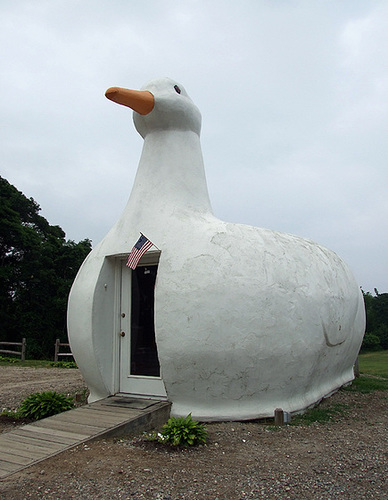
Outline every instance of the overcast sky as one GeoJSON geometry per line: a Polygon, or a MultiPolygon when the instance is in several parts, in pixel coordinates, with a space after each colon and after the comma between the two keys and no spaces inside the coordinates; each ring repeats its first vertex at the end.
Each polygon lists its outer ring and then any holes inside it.
{"type": "Polygon", "coordinates": [[[139,88],[154,77],[168,76],[182,83],[202,113],[202,145],[209,190],[215,215],[224,220],[273,229],[307,237],[337,252],[350,266],[363,290],[388,292],[388,2],[384,0],[77,0],[4,0],[0,2],[1,108],[1,175],[41,206],[41,213],[51,224],[61,226],[68,238],[77,241],[89,237],[96,245],[114,224],[128,200],[143,143],[133,126],[131,111],[107,100],[103,94],[109,86],[139,88]]]}

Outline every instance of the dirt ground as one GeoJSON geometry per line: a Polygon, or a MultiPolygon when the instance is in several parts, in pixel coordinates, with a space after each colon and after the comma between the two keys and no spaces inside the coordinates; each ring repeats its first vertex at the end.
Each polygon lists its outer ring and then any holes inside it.
{"type": "MultiPolygon", "coordinates": [[[[81,445],[0,481],[0,500],[39,499],[155,499],[163,500],[194,499],[228,500],[257,499],[273,500],[368,499],[388,499],[387,467],[388,449],[387,443],[388,401],[386,392],[375,392],[368,394],[340,391],[321,403],[322,407],[335,406],[339,413],[331,422],[319,424],[277,427],[256,422],[232,422],[206,424],[209,435],[207,445],[191,449],[171,449],[149,442],[142,436],[130,436],[96,441],[81,445]]],[[[0,408],[15,408],[28,393],[51,389],[70,394],[81,393],[85,388],[79,370],[0,367],[0,408]]],[[[0,423],[0,432],[7,432],[13,428],[13,424],[0,423]]]]}

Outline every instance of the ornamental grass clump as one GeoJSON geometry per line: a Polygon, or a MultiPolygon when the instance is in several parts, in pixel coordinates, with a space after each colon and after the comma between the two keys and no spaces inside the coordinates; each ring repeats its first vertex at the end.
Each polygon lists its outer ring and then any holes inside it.
{"type": "Polygon", "coordinates": [[[18,414],[22,417],[37,420],[45,418],[74,408],[73,398],[58,393],[54,391],[47,391],[45,392],[32,394],[24,400],[18,410],[18,414]]]}
{"type": "Polygon", "coordinates": [[[206,443],[207,433],[204,425],[192,419],[191,414],[186,417],[178,417],[180,418],[171,417],[163,426],[160,433],[154,434],[152,439],[162,443],[169,444],[173,446],[193,446],[206,443]]]}

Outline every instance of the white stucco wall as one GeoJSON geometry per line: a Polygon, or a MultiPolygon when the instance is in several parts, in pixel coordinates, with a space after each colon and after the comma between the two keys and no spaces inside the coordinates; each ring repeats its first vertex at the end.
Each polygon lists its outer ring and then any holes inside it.
{"type": "Polygon", "coordinates": [[[363,299],[359,288],[346,264],[334,253],[312,242],[290,235],[248,226],[224,223],[213,216],[208,195],[199,140],[200,115],[180,84],[181,94],[174,92],[174,80],[160,79],[145,86],[155,96],[155,109],[145,116],[134,114],[136,126],[146,140],[130,199],[119,221],[86,260],[75,281],[69,299],[69,338],[76,359],[91,390],[91,401],[117,392],[117,348],[114,299],[115,280],[114,259],[105,257],[128,252],[142,231],[161,251],[155,291],[155,330],[162,376],[174,416],[191,414],[198,419],[245,419],[273,415],[274,408],[281,407],[287,411],[298,411],[314,403],[353,378],[353,366],[363,337],[365,322],[363,299]]]}

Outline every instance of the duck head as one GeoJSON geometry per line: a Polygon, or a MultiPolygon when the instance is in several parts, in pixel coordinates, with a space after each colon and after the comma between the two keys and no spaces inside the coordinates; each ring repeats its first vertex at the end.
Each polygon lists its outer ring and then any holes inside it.
{"type": "Polygon", "coordinates": [[[144,85],[141,90],[133,90],[116,87],[112,87],[107,90],[105,94],[107,98],[115,102],[129,107],[134,111],[133,116],[135,126],[140,135],[144,138],[151,132],[163,130],[189,130],[200,135],[201,123],[201,115],[199,110],[190,98],[183,86],[179,83],[169,78],[159,78],[151,81],[144,85]]]}

